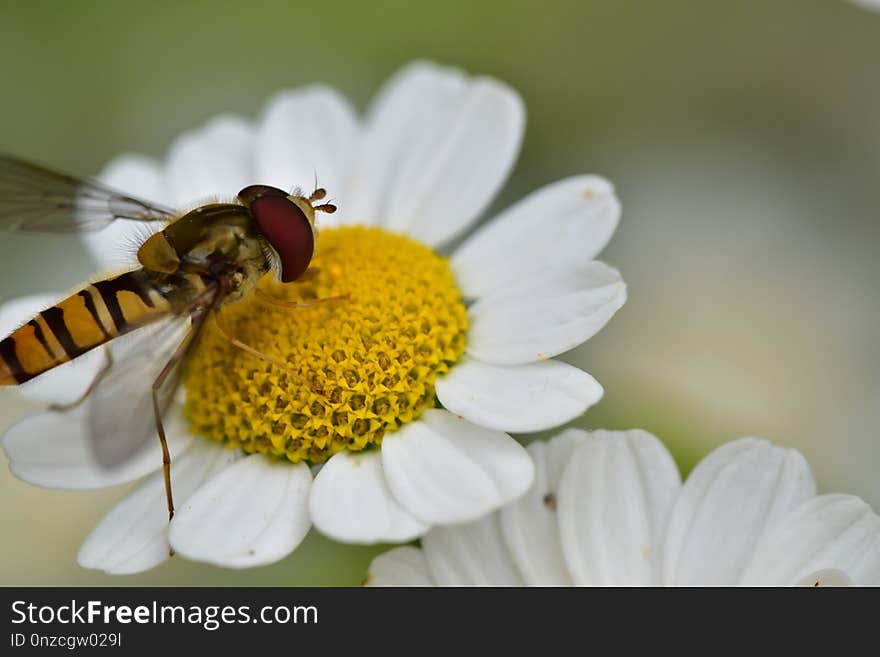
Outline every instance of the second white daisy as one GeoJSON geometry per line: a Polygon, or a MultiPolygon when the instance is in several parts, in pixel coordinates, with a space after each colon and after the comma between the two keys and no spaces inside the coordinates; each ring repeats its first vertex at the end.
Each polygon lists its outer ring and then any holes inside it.
{"type": "Polygon", "coordinates": [[[643,431],[585,431],[570,429],[548,442],[535,442],[528,447],[536,466],[535,483],[524,497],[479,521],[454,527],[435,528],[422,538],[422,548],[400,547],[379,556],[371,563],[369,585],[470,585],[689,586],[880,585],[880,519],[863,500],[847,494],[818,495],[807,461],[800,453],[751,438],[734,441],[715,450],[697,465],[683,484],[671,456],[657,438],[643,431]]]}

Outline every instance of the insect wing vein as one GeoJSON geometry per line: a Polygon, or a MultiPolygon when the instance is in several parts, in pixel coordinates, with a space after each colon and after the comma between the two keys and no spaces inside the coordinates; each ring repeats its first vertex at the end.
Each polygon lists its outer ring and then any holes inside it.
{"type": "Polygon", "coordinates": [[[0,227],[12,230],[25,230],[45,232],[82,232],[102,229],[116,219],[169,222],[176,214],[172,210],[122,193],[95,181],[82,179],[46,168],[11,156],[0,154],[0,227]]]}
{"type": "MultiPolygon", "coordinates": [[[[155,451],[157,467],[160,462],[155,417],[152,400],[152,384],[191,329],[190,315],[174,316],[138,330],[111,343],[113,366],[108,374],[100,381],[86,401],[91,443],[96,461],[106,468],[118,467],[139,456],[143,450],[155,451]]],[[[182,369],[178,367],[160,391],[159,404],[163,414],[172,403],[182,369]]]]}

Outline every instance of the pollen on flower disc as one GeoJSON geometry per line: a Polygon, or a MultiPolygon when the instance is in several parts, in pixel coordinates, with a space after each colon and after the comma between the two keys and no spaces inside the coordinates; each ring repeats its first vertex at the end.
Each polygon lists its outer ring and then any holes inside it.
{"type": "Polygon", "coordinates": [[[282,308],[252,294],[223,309],[223,323],[233,336],[290,369],[283,369],[249,354],[229,342],[211,321],[184,372],[187,414],[194,432],[247,451],[282,456],[292,461],[321,462],[343,449],[358,451],[381,442],[383,435],[417,418],[422,411],[435,405],[434,381],[464,354],[467,312],[447,260],[421,244],[377,228],[349,227],[322,230],[313,264],[318,273],[304,282],[280,285],[267,275],[258,285],[264,293],[290,302],[305,303],[346,294],[348,299],[298,308],[282,308]]]}

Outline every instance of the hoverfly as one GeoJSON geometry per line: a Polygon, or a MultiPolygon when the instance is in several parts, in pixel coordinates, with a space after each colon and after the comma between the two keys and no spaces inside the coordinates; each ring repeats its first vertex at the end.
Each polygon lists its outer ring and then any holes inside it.
{"type": "Polygon", "coordinates": [[[0,228],[57,233],[100,230],[115,221],[154,221],[158,230],[143,242],[137,253],[139,268],[82,286],[75,293],[42,312],[0,342],[0,386],[20,384],[132,331],[138,337],[107,351],[107,361],[81,399],[59,410],[70,410],[86,400],[90,435],[97,459],[106,466],[119,464],[144,437],[157,432],[161,446],[165,489],[170,519],[174,512],[170,473],[171,460],[162,419],[180,379],[181,365],[194,346],[208,318],[214,316],[222,334],[239,347],[280,367],[287,367],[234,338],[220,321],[220,308],[255,292],[284,307],[302,305],[275,299],[256,288],[258,280],[273,269],[282,283],[294,282],[306,273],[316,247],[315,211],[333,213],[337,208],[330,203],[316,204],[327,196],[319,187],[308,197],[259,184],[243,188],[232,203],[210,203],[186,212],[178,212],[117,191],[95,181],[82,179],[0,154],[0,228]]]}

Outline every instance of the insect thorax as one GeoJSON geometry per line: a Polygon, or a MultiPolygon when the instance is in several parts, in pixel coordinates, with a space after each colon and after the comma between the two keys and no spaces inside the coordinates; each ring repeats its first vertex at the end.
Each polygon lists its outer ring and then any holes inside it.
{"type": "Polygon", "coordinates": [[[138,258],[145,269],[163,274],[191,273],[221,278],[229,289],[225,302],[235,301],[252,289],[270,267],[265,255],[263,241],[248,210],[238,204],[212,204],[197,208],[170,224],[162,231],[150,237],[139,249],[138,258]]]}

